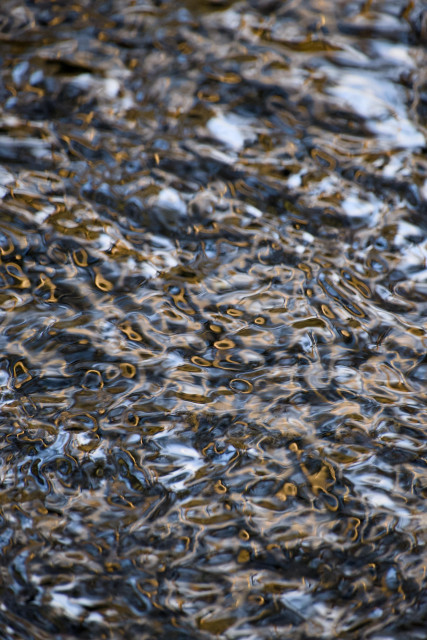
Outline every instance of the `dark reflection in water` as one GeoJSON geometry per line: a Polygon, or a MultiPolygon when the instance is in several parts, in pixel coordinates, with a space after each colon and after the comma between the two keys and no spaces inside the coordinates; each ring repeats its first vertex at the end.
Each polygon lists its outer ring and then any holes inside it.
{"type": "Polygon", "coordinates": [[[425,639],[427,624],[426,567],[427,417],[427,204],[426,118],[427,114],[426,13],[421,1],[252,0],[248,2],[137,0],[36,1],[4,0],[0,14],[0,311],[0,498],[0,637],[9,640],[92,638],[185,639],[425,639]]]}

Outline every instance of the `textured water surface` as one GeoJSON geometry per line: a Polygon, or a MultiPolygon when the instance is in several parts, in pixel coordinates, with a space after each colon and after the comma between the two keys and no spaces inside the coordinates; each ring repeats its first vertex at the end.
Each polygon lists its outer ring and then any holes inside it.
{"type": "Polygon", "coordinates": [[[427,16],[423,2],[318,0],[183,1],[121,0],[63,2],[4,0],[0,12],[0,638],[6,640],[135,639],[225,640],[414,640],[426,638],[427,486],[427,58],[427,16]]]}

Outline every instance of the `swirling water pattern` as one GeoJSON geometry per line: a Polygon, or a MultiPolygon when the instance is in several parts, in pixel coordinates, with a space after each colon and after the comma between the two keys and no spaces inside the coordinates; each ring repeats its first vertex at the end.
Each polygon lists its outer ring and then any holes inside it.
{"type": "Polygon", "coordinates": [[[7,0],[1,6],[0,263],[0,637],[9,640],[93,638],[272,640],[277,639],[424,639],[427,626],[426,569],[427,283],[427,69],[425,50],[427,15],[422,3],[401,1],[264,0],[232,1],[81,0],[77,3],[7,0]]]}

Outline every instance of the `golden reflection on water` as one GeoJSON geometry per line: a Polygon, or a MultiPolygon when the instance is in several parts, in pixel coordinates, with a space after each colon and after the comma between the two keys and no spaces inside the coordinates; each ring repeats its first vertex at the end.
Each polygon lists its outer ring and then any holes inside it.
{"type": "Polygon", "coordinates": [[[29,3],[24,8],[11,0],[1,14],[0,35],[3,45],[0,150],[0,430],[1,633],[9,640],[58,637],[216,638],[420,638],[424,628],[426,452],[426,243],[425,80],[422,61],[423,13],[418,3],[363,3],[195,2],[93,3],[29,3]]]}

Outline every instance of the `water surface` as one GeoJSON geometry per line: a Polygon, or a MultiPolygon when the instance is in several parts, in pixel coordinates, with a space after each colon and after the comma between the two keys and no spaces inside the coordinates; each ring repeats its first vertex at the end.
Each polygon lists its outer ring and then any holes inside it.
{"type": "Polygon", "coordinates": [[[6,640],[143,639],[213,640],[424,639],[427,622],[426,572],[427,278],[427,68],[425,52],[427,17],[422,1],[221,1],[89,0],[77,2],[3,2],[0,15],[0,403],[0,637],[6,640]]]}

